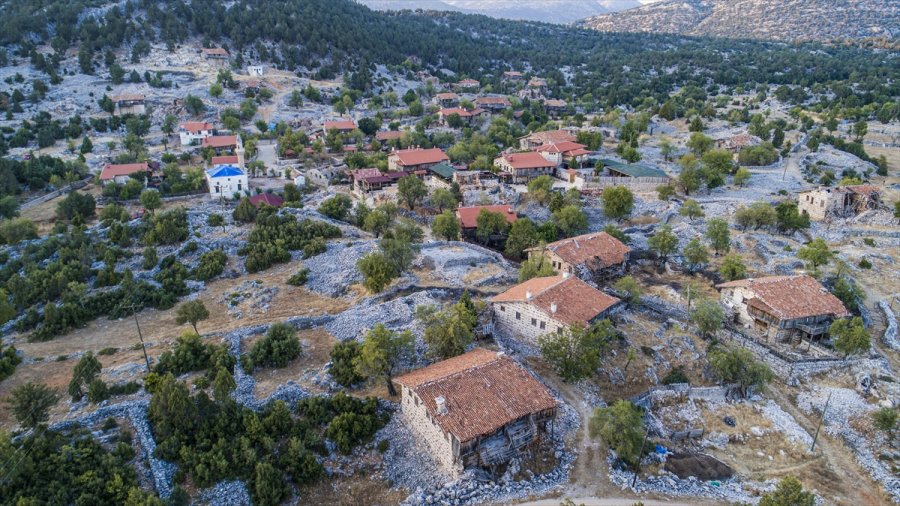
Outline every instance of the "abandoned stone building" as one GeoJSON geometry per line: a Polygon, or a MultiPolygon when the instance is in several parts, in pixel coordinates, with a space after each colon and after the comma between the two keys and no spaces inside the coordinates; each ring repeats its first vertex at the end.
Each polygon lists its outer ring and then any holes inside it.
{"type": "Polygon", "coordinates": [[[804,339],[811,340],[824,337],[833,320],[851,316],[842,302],[811,276],[804,275],[793,275],[743,279],[716,285],[720,292],[720,300],[728,312],[734,324],[741,326],[755,336],[768,341],[796,343],[804,339]]]}
{"type": "Polygon", "coordinates": [[[825,187],[798,193],[798,208],[801,212],[805,211],[811,219],[820,221],[832,218],[851,217],[871,209],[877,209],[880,204],[880,187],[873,185],[855,185],[831,188],[825,187]]]}
{"type": "Polygon", "coordinates": [[[574,325],[587,326],[622,307],[620,299],[604,293],[567,272],[554,276],[533,278],[517,285],[491,299],[494,328],[530,345],[536,345],[539,336],[553,332],[562,332],[567,328],[574,325]]]}
{"type": "Polygon", "coordinates": [[[536,440],[551,427],[557,408],[557,402],[548,389],[521,366],[504,354],[483,349],[475,349],[462,355],[430,365],[393,379],[401,388],[401,409],[416,435],[426,441],[435,459],[452,474],[457,476],[467,467],[481,467],[491,469],[510,460],[523,448],[536,440]]]}
{"type": "Polygon", "coordinates": [[[550,243],[542,247],[536,247],[526,250],[530,258],[544,256],[557,272],[567,272],[587,281],[623,274],[632,249],[605,232],[598,232],[569,238],[550,243]]]}

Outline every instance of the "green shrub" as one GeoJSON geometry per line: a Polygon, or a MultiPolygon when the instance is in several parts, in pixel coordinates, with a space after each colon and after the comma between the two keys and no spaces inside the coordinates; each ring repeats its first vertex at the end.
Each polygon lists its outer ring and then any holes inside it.
{"type": "Polygon", "coordinates": [[[287,284],[294,286],[302,286],[307,282],[308,278],[309,269],[305,268],[301,268],[298,272],[291,276],[286,280],[287,284]]]}
{"type": "Polygon", "coordinates": [[[281,368],[286,366],[291,361],[300,356],[301,346],[293,327],[285,323],[276,323],[271,325],[265,336],[253,345],[249,353],[242,358],[243,366],[246,371],[251,372],[258,367],[268,367],[281,368]]]}
{"type": "Polygon", "coordinates": [[[192,273],[193,278],[203,281],[207,281],[214,278],[223,272],[227,261],[227,255],[221,250],[216,249],[202,254],[200,258],[197,266],[192,273]]]}
{"type": "Polygon", "coordinates": [[[857,266],[863,269],[871,269],[872,267],[872,263],[867,259],[862,257],[857,266]]]}
{"type": "Polygon", "coordinates": [[[101,349],[97,354],[101,356],[106,356],[115,354],[118,350],[118,348],[112,347],[108,347],[101,349]]]}

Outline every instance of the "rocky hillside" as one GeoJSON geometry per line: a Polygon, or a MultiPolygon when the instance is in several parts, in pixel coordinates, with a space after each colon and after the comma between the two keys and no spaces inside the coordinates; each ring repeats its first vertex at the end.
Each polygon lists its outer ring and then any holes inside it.
{"type": "Polygon", "coordinates": [[[372,9],[383,10],[418,9],[444,11],[454,11],[472,14],[481,14],[496,18],[505,19],[535,21],[564,24],[571,23],[592,16],[632,8],[642,4],[637,0],[520,0],[513,2],[506,0],[357,0],[372,9]]]}
{"type": "Polygon", "coordinates": [[[619,32],[659,32],[692,35],[791,41],[814,40],[856,39],[876,37],[897,38],[900,34],[900,3],[896,0],[664,0],[660,2],[624,11],[590,17],[583,21],[584,26],[602,31],[619,32]]]}

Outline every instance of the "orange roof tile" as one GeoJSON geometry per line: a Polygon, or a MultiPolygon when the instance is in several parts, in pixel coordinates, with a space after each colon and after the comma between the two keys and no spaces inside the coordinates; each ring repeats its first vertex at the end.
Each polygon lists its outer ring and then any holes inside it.
{"type": "Polygon", "coordinates": [[[533,149],[533,151],[537,152],[560,153],[569,154],[567,153],[585,149],[586,146],[572,141],[562,141],[560,142],[555,142],[544,144],[533,149]]]}
{"type": "Polygon", "coordinates": [[[568,141],[576,141],[577,137],[564,130],[555,130],[553,131],[546,131],[534,132],[524,137],[525,138],[533,142],[539,142],[543,144],[547,144],[568,141]]]}
{"type": "Polygon", "coordinates": [[[403,132],[399,131],[378,131],[375,135],[376,140],[382,141],[387,140],[397,139],[402,138],[403,132]]]}
{"type": "Polygon", "coordinates": [[[449,161],[449,157],[439,148],[423,149],[422,148],[402,150],[392,152],[390,156],[397,157],[398,165],[405,166],[413,166],[431,163],[438,163],[444,161],[449,161]]]}
{"type": "Polygon", "coordinates": [[[429,414],[443,431],[451,433],[462,443],[493,433],[506,425],[530,414],[555,409],[558,403],[548,389],[521,366],[507,356],[483,349],[476,349],[462,355],[445,360],[396,378],[394,382],[409,388],[420,398],[429,414]],[[438,413],[437,397],[444,397],[446,413],[438,413]]]}
{"type": "Polygon", "coordinates": [[[501,156],[508,164],[511,169],[525,169],[542,168],[555,167],[556,163],[549,161],[537,152],[523,152],[521,153],[507,153],[501,156]]]}
{"type": "Polygon", "coordinates": [[[748,303],[756,306],[777,317],[787,320],[824,315],[830,315],[834,317],[847,317],[851,315],[841,301],[831,293],[815,279],[807,275],[794,275],[790,276],[775,276],[744,279],[716,285],[717,289],[743,287],[750,289],[755,296],[748,303]]]}
{"type": "Polygon", "coordinates": [[[149,171],[149,167],[147,163],[134,163],[130,164],[107,164],[102,170],[99,176],[100,180],[109,180],[119,176],[124,176],[143,171],[149,171]]]}
{"type": "MultiPolygon", "coordinates": [[[[631,251],[629,247],[605,232],[599,232],[568,238],[547,244],[545,248],[553,252],[565,262],[572,265],[588,264],[594,262],[600,262],[598,268],[604,268],[624,262],[627,254],[631,251]]],[[[595,267],[589,264],[588,267],[595,267]]]]}
{"type": "Polygon", "coordinates": [[[460,222],[461,228],[477,228],[477,218],[482,210],[494,213],[499,213],[504,215],[508,223],[512,224],[517,220],[517,216],[512,207],[505,205],[490,205],[486,206],[480,206],[460,207],[455,211],[460,222]]]}
{"type": "Polygon", "coordinates": [[[357,128],[356,124],[351,120],[339,120],[335,121],[325,121],[323,127],[326,131],[334,129],[340,131],[352,130],[357,128]]]}
{"type": "Polygon", "coordinates": [[[550,277],[532,278],[492,298],[490,302],[524,302],[532,304],[554,319],[569,325],[587,325],[597,317],[619,303],[620,299],[607,295],[574,276],[559,275],[550,277]]]}
{"type": "Polygon", "coordinates": [[[238,164],[239,161],[238,156],[230,155],[224,156],[213,156],[210,163],[214,166],[219,165],[233,165],[238,164]]]}
{"type": "Polygon", "coordinates": [[[222,136],[213,136],[207,137],[202,140],[202,147],[211,147],[216,148],[236,146],[237,144],[237,135],[224,135],[222,136]]]}
{"type": "Polygon", "coordinates": [[[198,133],[202,131],[208,130],[212,130],[213,126],[211,123],[207,122],[193,121],[195,122],[186,122],[181,124],[180,127],[183,130],[193,133],[198,133]]]}

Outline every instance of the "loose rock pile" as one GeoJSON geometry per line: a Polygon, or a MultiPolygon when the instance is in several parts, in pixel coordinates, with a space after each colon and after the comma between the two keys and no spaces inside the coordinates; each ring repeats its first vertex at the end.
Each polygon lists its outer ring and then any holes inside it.
{"type": "Polygon", "coordinates": [[[363,278],[356,265],[357,261],[365,255],[378,249],[375,240],[363,240],[351,242],[330,242],[327,247],[327,251],[303,261],[304,266],[309,270],[308,279],[304,287],[312,291],[331,297],[338,297],[346,294],[350,285],[361,282],[363,278]]]}

